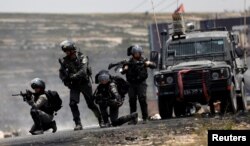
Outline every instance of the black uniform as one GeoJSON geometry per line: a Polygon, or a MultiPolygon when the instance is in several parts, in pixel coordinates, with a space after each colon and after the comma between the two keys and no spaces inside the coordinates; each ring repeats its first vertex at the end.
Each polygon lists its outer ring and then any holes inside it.
{"type": "Polygon", "coordinates": [[[82,93],[83,94],[89,109],[90,108],[93,111],[99,122],[100,123],[102,119],[101,116],[100,112],[98,108],[94,103],[92,95],[92,88],[89,76],[88,63],[88,58],[80,53],[76,54],[76,58],[72,59],[67,56],[62,59],[63,60],[59,71],[60,75],[60,77],[66,86],[69,87],[70,91],[70,103],[69,105],[71,109],[73,116],[73,120],[77,123],[75,124],[80,123],[80,114],[77,103],[78,105],[80,98],[80,93],[82,93]]]}
{"type": "Polygon", "coordinates": [[[117,87],[117,86],[113,80],[112,80],[105,84],[99,84],[94,94],[95,98],[95,102],[99,105],[101,112],[105,125],[109,124],[111,120],[112,127],[113,126],[118,126],[123,124],[131,120],[134,120],[136,117],[137,119],[137,113],[134,113],[130,115],[119,117],[121,118],[118,118],[119,114],[119,107],[122,105],[124,97],[121,97],[118,92],[117,87]],[[108,110],[109,107],[109,112],[108,110]]]}
{"type": "MultiPolygon", "coordinates": [[[[129,59],[128,64],[128,70],[126,70],[123,72],[121,73],[126,74],[126,78],[130,85],[128,96],[129,94],[130,113],[136,112],[137,110],[137,98],[138,98],[140,105],[142,113],[142,117],[144,121],[145,120],[148,118],[148,112],[146,94],[147,87],[146,80],[148,77],[147,68],[145,65],[145,62],[148,61],[148,60],[142,57],[139,58],[141,59],[136,60],[132,58],[129,59]],[[138,63],[136,62],[144,62],[144,64],[138,63]]],[[[154,68],[157,66],[155,65],[150,65],[147,67],[152,68],[154,68]]]]}

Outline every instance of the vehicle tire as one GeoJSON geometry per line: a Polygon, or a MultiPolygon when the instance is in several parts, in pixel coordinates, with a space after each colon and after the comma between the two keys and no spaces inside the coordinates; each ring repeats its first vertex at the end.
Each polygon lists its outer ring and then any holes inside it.
{"type": "Polygon", "coordinates": [[[186,105],[185,102],[182,102],[176,101],[174,105],[174,112],[176,117],[185,116],[186,112],[185,113],[186,109],[186,105]]]}
{"type": "Polygon", "coordinates": [[[173,108],[173,97],[163,96],[159,96],[158,99],[158,103],[159,113],[162,119],[172,118],[173,108]]]}
{"type": "Polygon", "coordinates": [[[242,82],[240,88],[240,92],[241,92],[240,96],[237,97],[238,109],[238,110],[242,110],[246,112],[247,112],[247,102],[246,91],[244,82],[242,82]]]}
{"type": "Polygon", "coordinates": [[[231,84],[232,89],[231,87],[231,89],[227,95],[227,96],[222,99],[221,104],[221,113],[223,114],[227,112],[229,112],[236,113],[237,111],[237,99],[235,86],[233,82],[231,84]]]}

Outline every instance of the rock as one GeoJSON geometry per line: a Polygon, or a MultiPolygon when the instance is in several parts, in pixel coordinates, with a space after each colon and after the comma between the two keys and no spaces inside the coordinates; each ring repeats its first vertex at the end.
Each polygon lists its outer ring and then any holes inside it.
{"type": "Polygon", "coordinates": [[[210,107],[206,105],[201,105],[201,108],[196,112],[199,114],[209,113],[210,111],[210,107]]]}
{"type": "Polygon", "coordinates": [[[0,131],[0,139],[4,138],[15,137],[20,135],[21,134],[17,131],[11,132],[6,132],[0,131]]]}
{"type": "Polygon", "coordinates": [[[125,140],[130,141],[134,141],[138,138],[136,137],[125,137],[125,140]]]}
{"type": "Polygon", "coordinates": [[[219,113],[221,110],[221,104],[220,106],[221,103],[222,102],[218,101],[213,103],[215,112],[219,113]]]}
{"type": "Polygon", "coordinates": [[[4,138],[8,138],[13,137],[13,134],[10,132],[5,132],[4,134],[4,138]]]}
{"type": "Polygon", "coordinates": [[[0,132],[0,139],[3,139],[4,138],[4,134],[1,130],[0,132]]]}
{"type": "Polygon", "coordinates": [[[148,119],[153,120],[160,120],[161,118],[162,117],[158,114],[156,114],[152,116],[148,119]]]}

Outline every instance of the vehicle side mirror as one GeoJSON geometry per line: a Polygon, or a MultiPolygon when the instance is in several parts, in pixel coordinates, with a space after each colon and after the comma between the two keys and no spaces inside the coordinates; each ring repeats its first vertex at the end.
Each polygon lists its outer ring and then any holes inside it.
{"type": "Polygon", "coordinates": [[[236,47],[235,50],[236,55],[240,58],[243,58],[244,56],[244,50],[242,48],[236,47]]]}
{"type": "Polygon", "coordinates": [[[155,51],[151,51],[150,54],[150,61],[154,62],[158,67],[159,61],[159,52],[155,51]]]}

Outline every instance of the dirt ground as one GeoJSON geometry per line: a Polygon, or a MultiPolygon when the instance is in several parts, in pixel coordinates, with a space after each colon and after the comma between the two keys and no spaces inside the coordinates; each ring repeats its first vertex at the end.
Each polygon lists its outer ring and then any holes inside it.
{"type": "Polygon", "coordinates": [[[56,145],[73,146],[96,145],[100,146],[105,145],[131,145],[135,146],[144,145],[173,145],[198,146],[207,145],[207,130],[234,130],[236,129],[241,130],[246,129],[250,129],[250,113],[244,114],[239,113],[235,115],[226,115],[222,117],[221,116],[209,117],[205,115],[195,115],[191,117],[176,118],[165,120],[150,121],[146,124],[139,123],[136,125],[126,125],[119,127],[105,128],[101,129],[99,128],[95,128],[85,129],[81,131],[60,131],[54,134],[48,133],[43,135],[33,136],[29,135],[21,137],[13,138],[9,138],[0,140],[0,146],[5,145],[38,146],[42,146],[44,145],[49,146],[56,145]]]}

